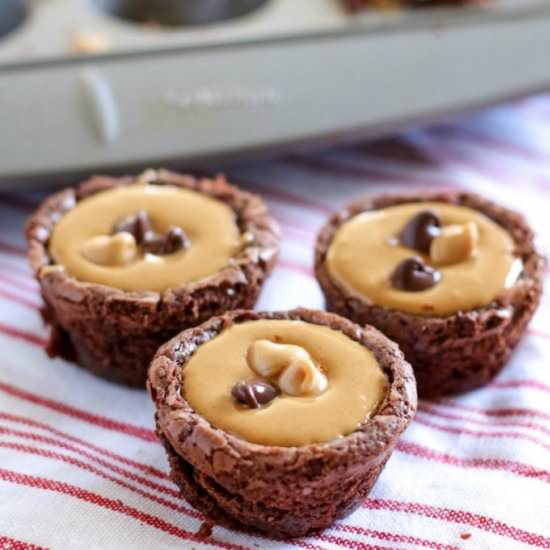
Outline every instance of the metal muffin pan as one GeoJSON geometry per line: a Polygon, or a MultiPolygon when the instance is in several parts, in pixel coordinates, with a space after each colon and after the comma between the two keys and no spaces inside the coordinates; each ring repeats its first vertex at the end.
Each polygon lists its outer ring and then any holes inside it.
{"type": "Polygon", "coordinates": [[[373,32],[405,31],[416,27],[435,28],[460,24],[474,24],[499,18],[532,16],[548,7],[549,0],[495,0],[483,7],[443,8],[386,12],[367,10],[355,15],[347,13],[341,0],[1,0],[0,19],[0,67],[31,62],[57,60],[80,56],[84,53],[106,56],[124,53],[146,53],[184,47],[207,47],[232,43],[263,41],[276,38],[312,36],[321,33],[346,33],[362,30],[373,32]],[[100,39],[106,46],[94,51],[82,52],[75,44],[75,36],[82,34],[100,39]]]}
{"type": "Polygon", "coordinates": [[[315,140],[383,130],[550,86],[550,0],[498,0],[486,7],[424,9],[385,13],[369,10],[357,16],[348,15],[338,0],[1,0],[0,29],[5,29],[0,39],[0,179],[7,185],[23,178],[63,173],[96,171],[241,154],[315,140]],[[75,46],[75,35],[85,40],[88,56],[75,46]]]}

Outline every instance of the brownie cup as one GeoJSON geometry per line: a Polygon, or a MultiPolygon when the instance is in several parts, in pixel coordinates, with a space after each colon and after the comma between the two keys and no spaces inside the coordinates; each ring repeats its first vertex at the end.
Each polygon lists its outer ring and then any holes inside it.
{"type": "Polygon", "coordinates": [[[215,522],[227,527],[261,532],[277,538],[302,536],[326,528],[361,504],[378,478],[400,435],[412,420],[416,407],[416,388],[412,370],[396,344],[372,327],[360,327],[341,317],[326,312],[298,309],[290,312],[273,313],[242,311],[229,312],[179,334],[159,349],[149,371],[148,387],[156,408],[157,432],[167,451],[172,478],[189,502],[215,522]]]}
{"type": "Polygon", "coordinates": [[[521,215],[474,194],[467,193],[379,196],[360,199],[333,215],[319,233],[315,253],[315,272],[326,299],[327,308],[360,324],[371,324],[398,343],[414,369],[419,397],[430,398],[463,392],[484,385],[502,369],[524,332],[540,301],[546,260],[537,253],[533,241],[533,233],[521,215]],[[358,245],[355,259],[350,259],[350,251],[358,245]]]}
{"type": "Polygon", "coordinates": [[[138,177],[94,177],[74,188],[68,188],[49,197],[31,217],[26,226],[30,263],[40,286],[44,302],[43,317],[52,326],[48,353],[71,359],[97,375],[122,384],[144,387],[148,365],[158,347],[183,329],[199,324],[228,310],[253,306],[264,282],[273,268],[279,249],[279,229],[259,197],[232,186],[221,176],[211,179],[201,179],[160,170],[147,172],[138,177]]]}

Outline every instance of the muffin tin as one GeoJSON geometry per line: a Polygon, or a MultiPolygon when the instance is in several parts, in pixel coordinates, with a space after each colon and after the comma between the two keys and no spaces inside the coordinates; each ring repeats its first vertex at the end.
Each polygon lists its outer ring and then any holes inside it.
{"type": "Polygon", "coordinates": [[[486,7],[422,9],[388,13],[369,11],[351,17],[338,0],[97,0],[3,0],[0,15],[0,139],[1,147],[0,180],[6,184],[26,177],[121,168],[239,154],[302,142],[390,128],[398,125],[516,95],[550,85],[550,67],[543,52],[550,51],[550,3],[545,0],[498,0],[486,7]]]}

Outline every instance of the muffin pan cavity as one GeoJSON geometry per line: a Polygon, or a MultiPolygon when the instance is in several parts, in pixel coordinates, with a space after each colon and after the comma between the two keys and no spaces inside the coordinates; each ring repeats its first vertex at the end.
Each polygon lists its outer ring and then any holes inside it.
{"type": "Polygon", "coordinates": [[[167,27],[174,27],[213,23],[235,18],[251,12],[265,4],[267,0],[89,0],[96,8],[111,16],[133,23],[159,25],[167,27]]]}
{"type": "Polygon", "coordinates": [[[28,9],[27,2],[23,0],[2,0],[2,5],[0,11],[0,40],[18,29],[22,25],[26,18],[28,13],[28,9]]]}

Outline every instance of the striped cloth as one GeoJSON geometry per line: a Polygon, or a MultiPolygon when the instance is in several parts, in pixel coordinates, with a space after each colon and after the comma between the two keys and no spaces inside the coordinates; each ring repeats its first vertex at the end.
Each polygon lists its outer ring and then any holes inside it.
{"type": "MultiPolygon", "coordinates": [[[[416,420],[403,437],[370,496],[359,510],[323,533],[307,539],[281,543],[217,528],[206,541],[197,534],[205,518],[179,497],[177,489],[168,479],[166,458],[153,432],[153,409],[146,392],[121,388],[96,378],[61,360],[49,360],[43,351],[47,334],[37,312],[41,300],[26,263],[22,229],[25,219],[47,190],[1,192],[0,241],[0,549],[223,548],[300,548],[495,549],[550,548],[550,304],[545,300],[509,366],[487,387],[464,396],[435,403],[421,402],[416,420]]],[[[231,180],[264,196],[281,224],[284,237],[282,257],[259,302],[258,308],[322,307],[322,296],[312,274],[312,249],[317,229],[334,208],[363,193],[461,188],[481,192],[525,213],[538,234],[540,250],[550,254],[550,96],[540,96],[425,129],[410,129],[398,137],[320,151],[298,152],[270,161],[221,166],[231,180]]]]}

